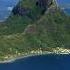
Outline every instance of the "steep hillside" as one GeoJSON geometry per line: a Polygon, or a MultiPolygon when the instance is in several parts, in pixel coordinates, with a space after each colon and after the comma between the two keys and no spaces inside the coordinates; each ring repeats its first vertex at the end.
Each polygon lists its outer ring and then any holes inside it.
{"type": "MultiPolygon", "coordinates": [[[[36,11],[35,13],[33,12],[33,15],[37,16],[33,19],[30,18],[26,16],[15,15],[11,15],[9,19],[5,22],[4,21],[1,25],[0,23],[0,60],[7,60],[12,58],[15,57],[23,55],[28,55],[32,53],[33,54],[42,53],[45,51],[52,52],[53,54],[54,50],[58,50],[57,51],[61,48],[70,50],[68,49],[70,49],[70,17],[65,15],[62,11],[57,8],[52,4],[45,12],[42,16],[40,13],[42,12],[40,10],[38,15],[38,10],[33,8],[31,8],[35,10],[33,11],[36,11]]],[[[25,2],[24,1],[24,6],[28,6],[29,7],[30,5],[30,8],[33,7],[32,4],[34,5],[33,2],[34,1],[36,0],[32,0],[31,4],[29,1],[31,0],[24,0],[25,2]]]]}

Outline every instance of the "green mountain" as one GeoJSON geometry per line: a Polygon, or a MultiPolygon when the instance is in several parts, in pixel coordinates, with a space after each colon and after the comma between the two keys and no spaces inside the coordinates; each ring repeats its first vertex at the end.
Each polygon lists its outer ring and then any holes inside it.
{"type": "Polygon", "coordinates": [[[0,23],[0,60],[2,61],[11,59],[18,56],[26,56],[32,54],[30,55],[42,54],[42,53],[47,51],[50,52],[54,52],[54,50],[57,50],[58,54],[59,53],[63,51],[63,49],[67,51],[68,50],[70,49],[70,17],[64,14],[60,9],[56,7],[55,3],[51,3],[50,5],[49,1],[47,4],[49,3],[48,8],[44,11],[46,12],[42,13],[42,9],[38,5],[38,8],[35,3],[36,3],[35,0],[21,0],[23,1],[18,4],[18,8],[20,5],[20,7],[30,9],[30,12],[25,16],[26,15],[21,16],[19,13],[19,15],[15,15],[12,13],[10,17],[4,22],[0,23]]]}

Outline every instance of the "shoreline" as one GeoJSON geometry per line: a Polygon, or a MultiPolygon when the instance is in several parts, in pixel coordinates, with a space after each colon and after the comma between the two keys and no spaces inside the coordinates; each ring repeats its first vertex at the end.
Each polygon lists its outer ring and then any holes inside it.
{"type": "MultiPolygon", "coordinates": [[[[3,60],[0,60],[0,63],[11,63],[16,61],[17,60],[27,58],[34,56],[45,55],[51,55],[49,54],[54,55],[70,55],[70,49],[61,48],[57,47],[58,48],[49,48],[52,50],[48,50],[46,47],[47,51],[44,50],[43,52],[41,49],[35,51],[33,50],[28,52],[30,53],[24,52],[25,53],[20,53],[20,55],[18,55],[19,53],[18,54],[10,55],[9,58],[7,54],[4,58],[3,56],[3,60]],[[15,56],[14,57],[14,55],[15,55],[15,56]]],[[[57,0],[52,0],[55,1],[57,0]]],[[[56,3],[56,5],[57,5],[57,4],[56,3]]]]}
{"type": "Polygon", "coordinates": [[[56,49],[53,49],[53,51],[44,51],[42,52],[41,50],[32,52],[32,51],[29,53],[27,53],[14,56],[16,57],[9,58],[3,61],[0,61],[0,64],[5,63],[12,63],[18,60],[27,58],[35,56],[39,56],[42,55],[40,56],[47,55],[70,55],[70,49],[66,49],[57,47],[56,49]]]}
{"type": "Polygon", "coordinates": [[[2,63],[11,63],[16,61],[17,60],[27,58],[34,56],[45,55],[50,54],[54,54],[51,52],[45,51],[48,53],[43,52],[41,55],[41,53],[37,53],[31,54],[33,53],[25,55],[24,54],[19,56],[14,57],[10,59],[2,61],[0,61],[0,65],[2,63]]]}

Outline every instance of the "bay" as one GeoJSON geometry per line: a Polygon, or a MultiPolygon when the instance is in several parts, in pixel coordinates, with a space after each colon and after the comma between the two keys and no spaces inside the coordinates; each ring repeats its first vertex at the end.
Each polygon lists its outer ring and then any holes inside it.
{"type": "Polygon", "coordinates": [[[57,55],[51,54],[53,55],[49,54],[51,55],[46,55],[34,56],[32,57],[19,59],[15,61],[10,63],[0,64],[0,70],[70,70],[70,55],[57,55]]]}

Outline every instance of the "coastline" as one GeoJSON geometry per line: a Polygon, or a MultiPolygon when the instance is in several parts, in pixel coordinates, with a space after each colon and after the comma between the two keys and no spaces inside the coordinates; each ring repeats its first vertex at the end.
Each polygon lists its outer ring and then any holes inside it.
{"type": "Polygon", "coordinates": [[[49,54],[54,55],[70,55],[70,49],[59,48],[59,47],[55,49],[53,47],[53,51],[43,51],[42,53],[42,50],[32,52],[34,51],[29,52],[31,53],[27,53],[14,56],[16,57],[8,58],[7,60],[1,61],[0,60],[0,64],[3,63],[11,63],[16,61],[17,60],[27,58],[35,56],[46,55],[51,55],[49,54]]]}
{"type": "Polygon", "coordinates": [[[11,63],[16,61],[17,60],[27,58],[34,56],[45,55],[52,53],[50,52],[46,53],[40,54],[30,54],[18,56],[12,58],[4,61],[0,61],[0,65],[2,63],[11,63]]]}
{"type": "MultiPolygon", "coordinates": [[[[23,58],[23,59],[26,58],[32,57],[32,56],[45,55],[51,54],[56,55],[69,55],[70,53],[70,49],[61,48],[57,47],[58,48],[50,48],[51,50],[45,51],[39,50],[35,51],[31,50],[33,51],[29,51],[29,53],[23,52],[25,53],[20,53],[20,55],[15,54],[15,57],[14,55],[10,55],[9,57],[4,57],[7,58],[2,61],[0,59],[0,63],[11,63],[15,61],[23,58]],[[52,50],[52,49],[53,49],[54,50],[52,50]],[[10,57],[10,56],[11,56],[12,57],[10,57]]],[[[56,0],[54,0],[54,1],[55,1],[56,0]]]]}

